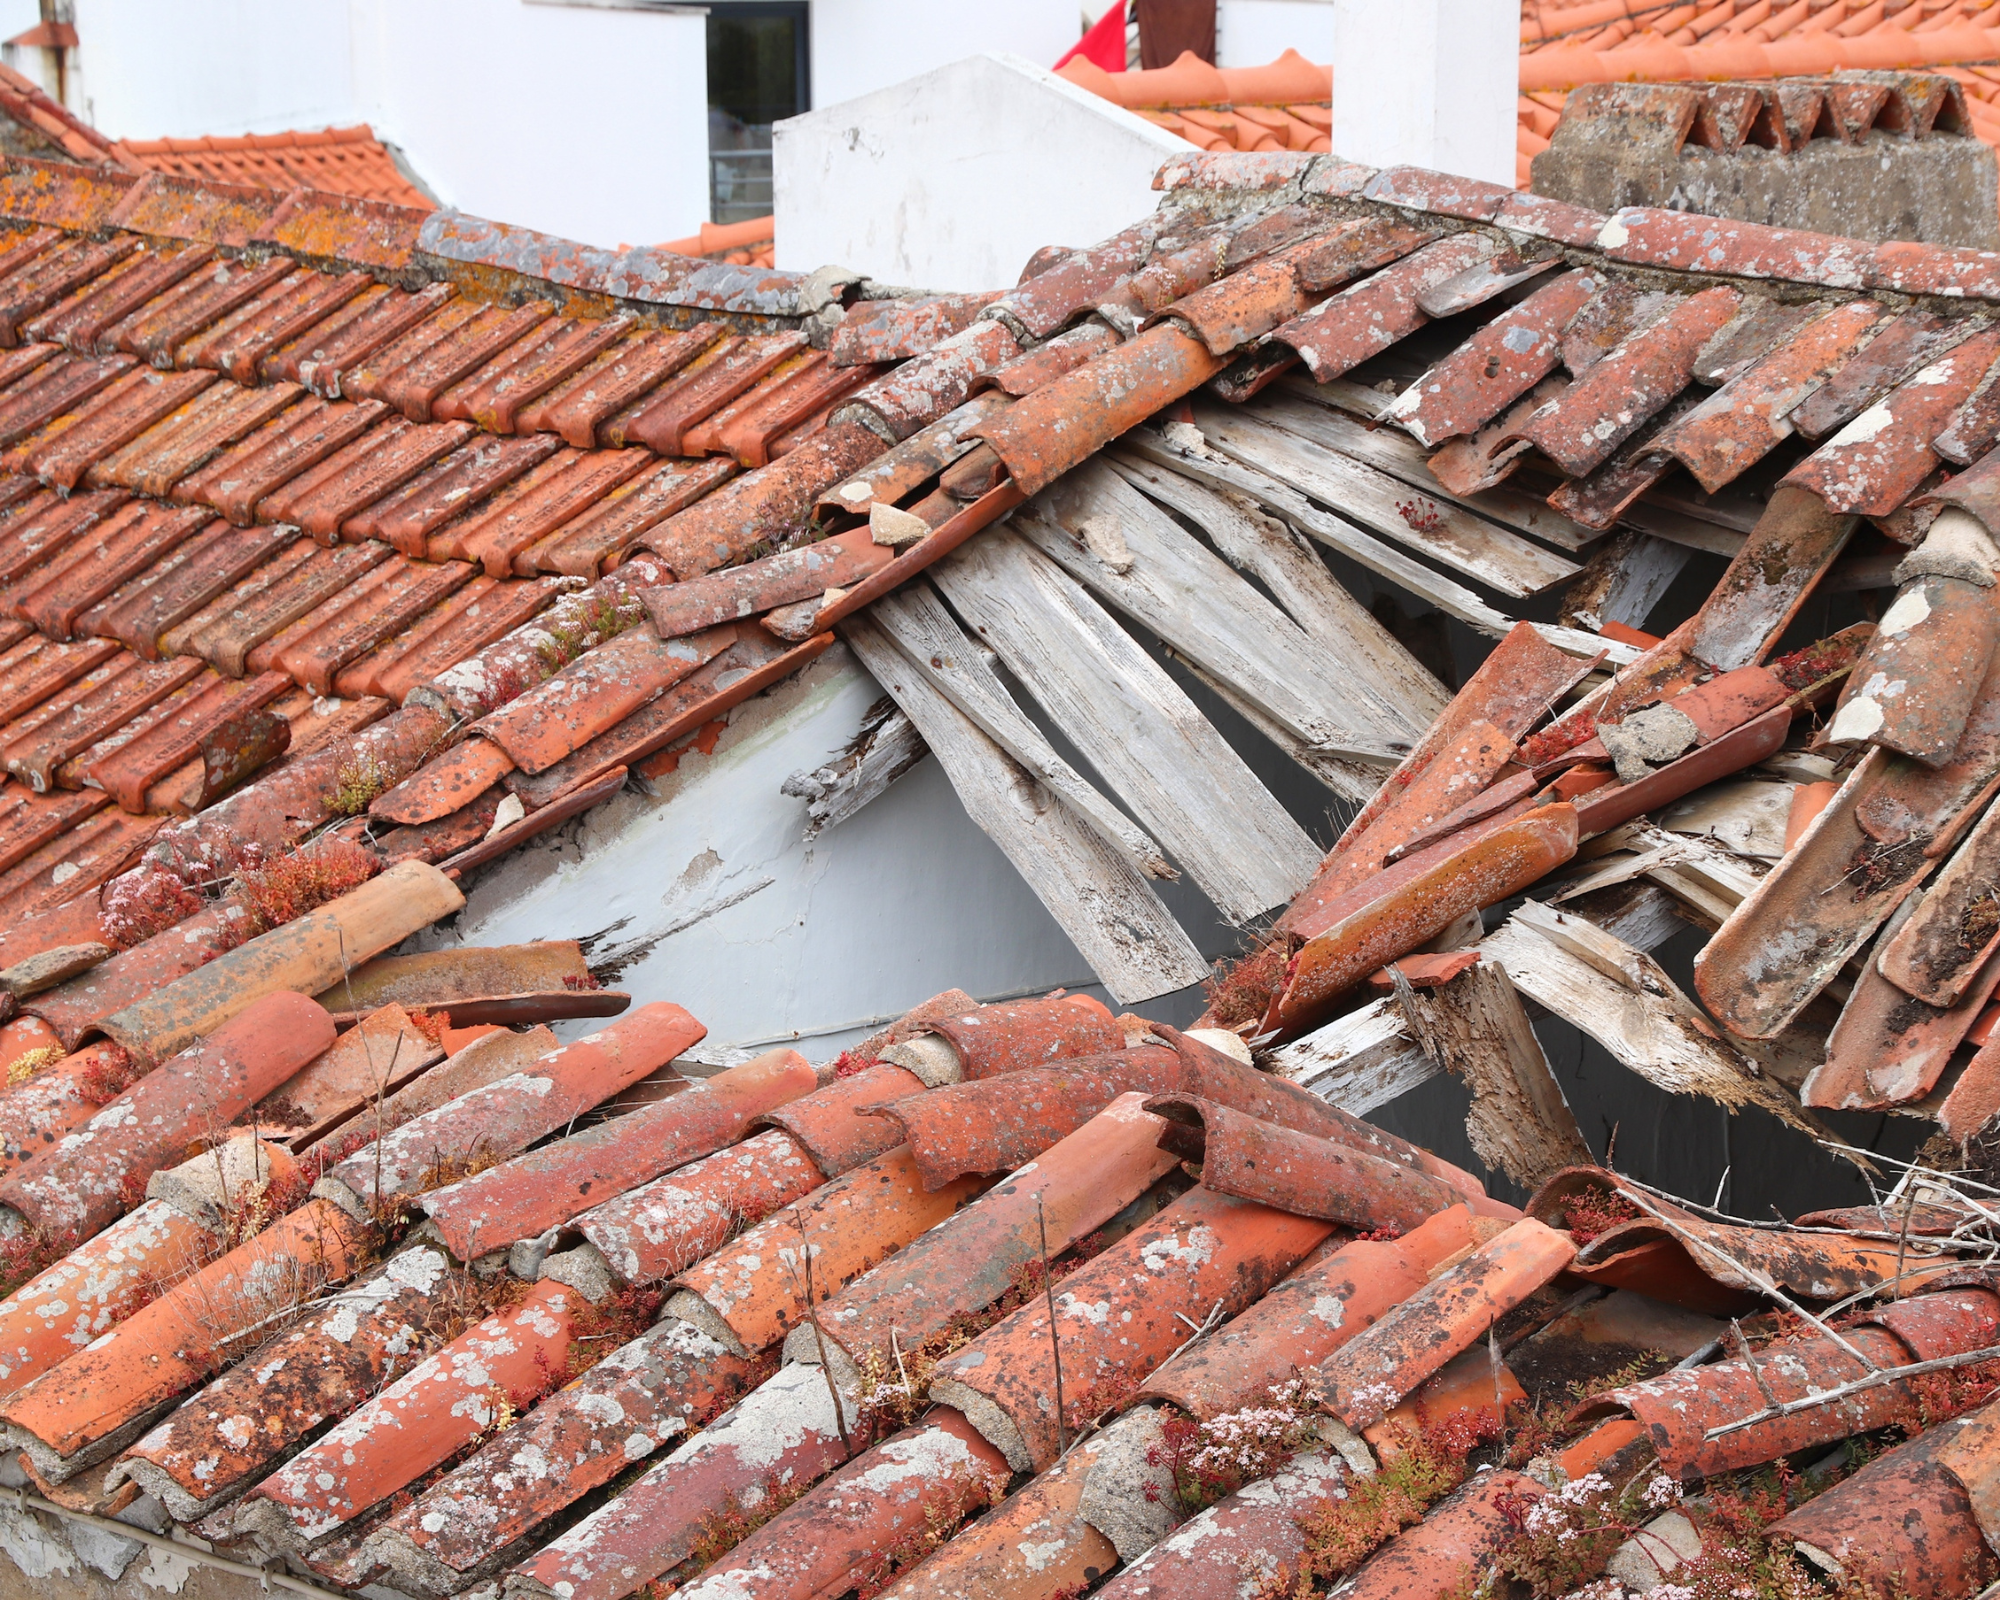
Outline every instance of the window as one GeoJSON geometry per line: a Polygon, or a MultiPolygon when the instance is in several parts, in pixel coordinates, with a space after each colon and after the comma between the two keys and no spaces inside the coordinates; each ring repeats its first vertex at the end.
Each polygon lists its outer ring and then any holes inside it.
{"type": "Polygon", "coordinates": [[[809,109],[808,5],[802,0],[746,0],[742,3],[714,3],[709,8],[707,38],[712,222],[745,221],[772,213],[772,123],[809,109]]]}

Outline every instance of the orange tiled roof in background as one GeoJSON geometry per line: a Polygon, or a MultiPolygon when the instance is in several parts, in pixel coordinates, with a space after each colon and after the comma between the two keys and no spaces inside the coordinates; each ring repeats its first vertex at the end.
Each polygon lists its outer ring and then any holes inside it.
{"type": "MultiPolygon", "coordinates": [[[[1670,3],[1666,0],[1591,0],[1567,6],[1524,0],[1516,182],[1527,188],[1530,162],[1547,145],[1569,90],[1585,83],[1613,81],[1692,81],[1822,75],[1843,70],[1924,68],[1945,72],[1963,85],[1977,135],[2000,147],[2000,0],[1719,0],[1715,3],[1670,3]]],[[[1057,74],[1155,122],[1206,150],[1329,149],[1331,72],[1289,51],[1265,68],[1216,68],[1189,55],[1153,71],[1110,73],[1077,56],[1057,74]]]]}
{"type": "MultiPolygon", "coordinates": [[[[89,163],[122,164],[105,137],[45,92],[32,78],[12,68],[0,65],[0,112],[30,134],[53,146],[46,153],[62,158],[89,163]]],[[[29,37],[23,34],[11,43],[21,43],[29,37]]]]}
{"type": "Polygon", "coordinates": [[[111,147],[112,157],[129,167],[280,190],[307,188],[431,211],[436,202],[403,175],[387,148],[365,124],[344,128],[231,137],[170,138],[120,141],[111,147]]]}
{"type": "Polygon", "coordinates": [[[1312,63],[1289,49],[1277,61],[1257,68],[1218,68],[1186,52],[1168,67],[1113,74],[1078,55],[1063,65],[1056,75],[1121,105],[1206,150],[1292,150],[1322,152],[1330,149],[1331,68],[1312,63]]]}
{"type": "Polygon", "coordinates": [[[731,224],[702,223],[696,235],[662,243],[658,248],[684,256],[710,258],[729,264],[770,268],[774,265],[774,216],[767,215],[731,224]]]}

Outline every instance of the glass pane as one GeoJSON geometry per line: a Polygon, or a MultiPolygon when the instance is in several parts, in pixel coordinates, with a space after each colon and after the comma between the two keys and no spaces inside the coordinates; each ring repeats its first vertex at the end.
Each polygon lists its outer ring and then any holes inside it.
{"type": "Polygon", "coordinates": [[[802,107],[798,77],[801,16],[787,12],[734,14],[711,12],[707,27],[709,104],[739,125],[768,127],[774,121],[796,114],[802,107]]]}
{"type": "Polygon", "coordinates": [[[710,112],[711,220],[719,223],[746,220],[771,212],[771,124],[805,109],[806,97],[802,76],[806,20],[804,5],[716,5],[710,12],[706,29],[710,112]]]}

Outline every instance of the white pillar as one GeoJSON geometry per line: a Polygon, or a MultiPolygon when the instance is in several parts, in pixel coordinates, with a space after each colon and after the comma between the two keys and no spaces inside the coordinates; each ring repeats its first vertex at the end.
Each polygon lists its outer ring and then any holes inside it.
{"type": "Polygon", "coordinates": [[[1520,10],[1518,0],[1336,0],[1332,148],[1340,157],[1378,167],[1409,164],[1513,187],[1515,182],[1520,10]]]}

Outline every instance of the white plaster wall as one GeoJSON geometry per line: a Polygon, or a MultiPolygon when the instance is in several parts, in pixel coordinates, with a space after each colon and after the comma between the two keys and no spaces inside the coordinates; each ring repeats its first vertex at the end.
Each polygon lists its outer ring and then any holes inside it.
{"type": "Polygon", "coordinates": [[[1291,48],[1309,60],[1321,64],[1332,62],[1335,46],[1334,0],[1218,0],[1218,65],[1227,68],[1267,65],[1291,48]]]}
{"type": "Polygon", "coordinates": [[[75,109],[113,138],[187,137],[321,127],[360,120],[351,73],[350,0],[102,0],[76,0],[83,103],[75,109]]]}
{"type": "Polygon", "coordinates": [[[973,54],[1001,49],[1047,68],[1081,37],[1081,12],[1075,0],[861,0],[811,0],[812,107],[822,108],[848,101],[973,54]]]}
{"type": "MultiPolygon", "coordinates": [[[[186,137],[308,129],[364,121],[405,149],[415,169],[446,204],[598,245],[653,243],[690,234],[708,214],[705,22],[701,9],[506,0],[77,0],[79,111],[113,137],[186,137]]],[[[840,103],[986,48],[1003,47],[1045,66],[1075,42],[1081,20],[1074,0],[814,0],[811,44],[814,105],[840,103]]],[[[34,0],[0,0],[0,39],[35,24],[34,0]]]]}
{"type": "Polygon", "coordinates": [[[356,88],[380,134],[402,145],[416,169],[446,203],[475,214],[602,246],[655,243],[691,233],[708,214],[705,19],[699,12],[529,3],[519,0],[356,0],[356,88]]]}
{"type": "Polygon", "coordinates": [[[1151,180],[1160,163],[1191,148],[1176,136],[1015,56],[987,54],[959,60],[858,99],[777,124],[774,146],[777,265],[788,269],[840,264],[887,282],[934,289],[972,291],[1011,286],[1032,252],[1046,245],[1087,246],[1124,228],[1155,208],[1151,180]]]}
{"type": "Polygon", "coordinates": [[[40,20],[38,0],[0,0],[0,40],[11,38],[37,25],[40,20]]]}
{"type": "Polygon", "coordinates": [[[1331,148],[1348,159],[1381,167],[1409,163],[1512,187],[1515,182],[1519,7],[1513,0],[1336,0],[1331,148]]]}
{"type": "MultiPolygon", "coordinates": [[[[484,945],[596,934],[622,921],[592,955],[659,941],[618,978],[638,1003],[668,998],[687,1005],[711,1030],[699,1053],[711,1058],[801,1035],[801,1049],[818,1062],[926,997],[955,986],[986,999],[1066,985],[1099,993],[1088,967],[992,842],[969,820],[936,760],[927,758],[872,804],[808,846],[803,842],[804,804],[778,792],[786,775],[819,765],[847,742],[881,691],[840,646],[803,674],[745,707],[707,758],[691,754],[651,799],[627,791],[544,844],[526,846],[476,882],[451,931],[426,935],[426,946],[484,945]]],[[[1148,1004],[1146,1014],[1184,1022],[1200,1008],[1192,996],[1148,1004]]]]}
{"type": "Polygon", "coordinates": [[[369,122],[382,137],[403,146],[417,171],[445,204],[597,245],[653,243],[691,233],[708,214],[705,21],[701,11],[476,0],[79,0],[77,19],[84,114],[113,137],[229,135],[369,122]]]}

